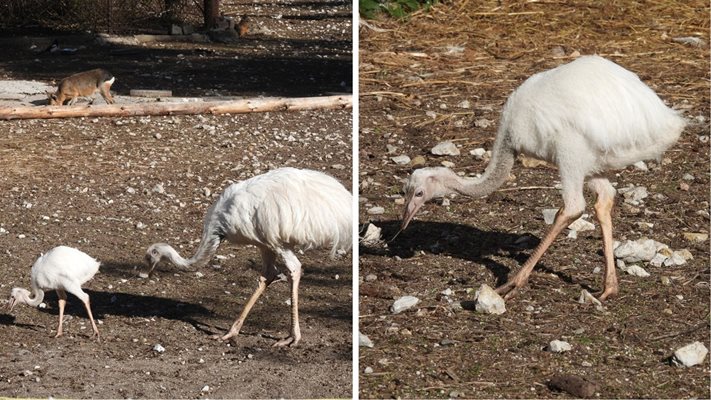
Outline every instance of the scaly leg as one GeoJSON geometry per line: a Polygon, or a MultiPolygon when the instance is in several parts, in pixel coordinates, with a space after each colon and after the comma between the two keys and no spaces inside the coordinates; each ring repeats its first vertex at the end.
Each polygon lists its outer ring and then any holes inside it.
{"type": "Polygon", "coordinates": [[[85,301],[83,301],[84,304],[90,320],[94,334],[96,337],[98,342],[101,342],[100,335],[98,328],[93,317],[93,315],[90,306],[90,302],[87,294],[87,297],[85,301]]]}
{"type": "Polygon", "coordinates": [[[299,324],[298,307],[298,293],[300,280],[302,272],[301,264],[297,257],[290,251],[285,251],[281,255],[289,272],[288,279],[291,285],[291,323],[290,336],[277,342],[272,346],[276,347],[291,346],[296,346],[300,340],[301,336],[299,324]]]}
{"type": "Polygon", "coordinates": [[[600,224],[603,238],[603,250],[605,258],[605,272],[604,289],[599,297],[599,301],[603,301],[609,297],[618,294],[619,290],[614,260],[612,230],[612,222],[611,213],[614,203],[614,198],[616,191],[606,178],[592,178],[589,183],[589,187],[597,193],[597,199],[594,207],[596,212],[596,216],[600,224]]]}
{"type": "Polygon", "coordinates": [[[521,270],[510,280],[505,284],[496,289],[497,294],[504,295],[505,300],[511,298],[519,288],[524,287],[534,267],[562,230],[568,226],[582,215],[582,211],[575,214],[567,214],[565,208],[561,208],[557,214],[553,225],[546,235],[543,240],[536,248],[523,265],[521,270]]]}
{"type": "Polygon", "coordinates": [[[245,320],[251,309],[264,291],[274,280],[278,274],[278,272],[274,265],[275,259],[275,255],[271,250],[265,249],[261,249],[261,252],[263,264],[263,272],[259,279],[258,287],[252,295],[244,307],[240,315],[235,321],[228,332],[218,339],[225,341],[237,336],[245,320]]]}
{"type": "Polygon", "coordinates": [[[56,292],[58,296],[59,312],[59,322],[57,330],[55,337],[60,337],[63,333],[63,325],[64,311],[67,297],[65,292],[63,290],[57,289],[56,292]]]}

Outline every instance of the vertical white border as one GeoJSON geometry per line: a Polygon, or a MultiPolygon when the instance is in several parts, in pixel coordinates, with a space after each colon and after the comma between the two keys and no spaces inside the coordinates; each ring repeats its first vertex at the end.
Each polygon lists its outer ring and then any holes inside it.
{"type": "Polygon", "coordinates": [[[359,100],[359,39],[358,35],[359,29],[359,5],[358,0],[352,0],[352,72],[353,89],[352,126],[352,163],[353,167],[352,176],[353,210],[353,230],[352,265],[353,270],[352,291],[352,375],[353,400],[359,398],[359,300],[359,282],[358,265],[359,255],[358,238],[359,216],[358,212],[359,196],[359,100]]]}

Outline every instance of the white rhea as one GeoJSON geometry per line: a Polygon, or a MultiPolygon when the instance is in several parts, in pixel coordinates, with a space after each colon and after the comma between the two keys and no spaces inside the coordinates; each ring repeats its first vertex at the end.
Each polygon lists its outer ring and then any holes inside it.
{"type": "Polygon", "coordinates": [[[10,312],[15,305],[23,303],[36,308],[44,299],[44,292],[48,290],[55,290],[58,296],[59,310],[59,322],[56,337],[63,335],[63,324],[64,310],[67,298],[66,291],[72,294],[83,302],[89,317],[95,337],[100,341],[100,336],[90,308],[89,295],[82,290],[82,285],[91,279],[98,271],[100,263],[92,257],[77,249],[64,246],[57,246],[38,258],[31,268],[31,284],[32,292],[22,288],[12,288],[8,308],[10,312]]]}
{"type": "Polygon", "coordinates": [[[525,285],[534,266],[559,233],[583,213],[585,206],[583,194],[584,182],[588,180],[588,187],[596,193],[595,212],[603,233],[603,248],[606,261],[604,288],[600,296],[601,301],[619,292],[613,256],[611,211],[616,191],[602,173],[608,170],[622,168],[642,160],[660,158],[664,151],[676,142],[687,123],[677,112],[667,107],[654,92],[633,73],[606,59],[596,56],[585,56],[567,64],[532,76],[510,95],[504,107],[490,162],[482,176],[475,179],[466,179],[445,168],[426,168],[414,171],[405,186],[406,204],[403,214],[402,229],[406,228],[409,222],[425,202],[454,192],[476,198],[486,196],[500,187],[509,175],[516,155],[520,153],[556,164],[560,173],[564,205],[557,213],[554,224],[515,277],[496,290],[508,298],[519,288],[525,285]]]}
{"type": "Polygon", "coordinates": [[[184,259],[167,243],[155,243],[148,248],[146,256],[150,274],[158,263],[166,259],[180,269],[187,270],[204,265],[213,257],[220,242],[226,240],[234,244],[247,244],[257,246],[261,253],[263,267],[257,288],[228,332],[220,339],[227,340],[238,335],[242,325],[252,307],[266,288],[279,274],[279,268],[284,267],[291,287],[291,323],[290,336],[277,342],[275,346],[296,345],[301,337],[298,314],[298,289],[301,276],[301,263],[293,252],[297,249],[330,248],[332,258],[340,250],[349,250],[352,245],[352,195],[344,186],[331,176],[312,170],[289,168],[280,168],[229,186],[208,210],[204,220],[202,239],[194,255],[188,259],[184,259]]]}

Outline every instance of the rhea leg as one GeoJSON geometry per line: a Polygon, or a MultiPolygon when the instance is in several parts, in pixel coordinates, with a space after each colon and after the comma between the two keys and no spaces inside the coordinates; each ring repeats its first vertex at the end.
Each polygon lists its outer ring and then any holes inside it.
{"type": "Polygon", "coordinates": [[[220,340],[228,340],[238,335],[241,328],[249,312],[264,291],[274,280],[278,276],[278,271],[275,266],[276,255],[271,250],[265,249],[260,249],[262,258],[263,266],[262,274],[259,279],[258,287],[252,295],[244,307],[240,315],[235,321],[228,332],[224,336],[220,337],[220,340]]]}
{"type": "Polygon", "coordinates": [[[283,259],[286,266],[289,272],[288,278],[291,288],[291,323],[290,336],[277,342],[272,346],[276,347],[291,346],[296,346],[300,340],[301,336],[299,324],[298,307],[298,292],[301,275],[302,274],[301,263],[292,251],[283,251],[280,255],[283,259]]]}
{"type": "Polygon", "coordinates": [[[91,310],[90,306],[90,302],[89,295],[83,291],[79,285],[69,287],[64,288],[82,301],[85,307],[91,323],[93,332],[93,336],[97,336],[97,341],[100,341],[100,335],[91,310]]]}
{"type": "MultiPolygon", "coordinates": [[[[585,203],[583,195],[583,186],[584,176],[569,176],[561,176],[561,180],[563,187],[563,194],[564,206],[557,213],[553,225],[547,233],[541,243],[536,247],[531,255],[523,265],[521,270],[510,280],[505,284],[496,289],[497,294],[504,295],[505,300],[511,298],[519,288],[525,286],[534,267],[559,234],[573,222],[581,216],[585,207],[585,203]]],[[[563,166],[559,167],[563,172],[563,166]]]]}
{"type": "Polygon", "coordinates": [[[588,185],[597,195],[597,199],[594,207],[596,212],[596,217],[600,223],[603,239],[603,250],[605,258],[605,274],[604,287],[599,299],[603,301],[610,296],[614,296],[618,293],[619,289],[616,273],[612,244],[613,240],[612,235],[612,222],[611,213],[614,203],[614,198],[616,191],[607,179],[597,177],[590,180],[588,185]]]}
{"type": "Polygon", "coordinates": [[[67,297],[65,291],[57,288],[56,292],[58,296],[59,312],[59,322],[57,330],[55,337],[60,337],[63,333],[63,327],[64,311],[67,297]]]}

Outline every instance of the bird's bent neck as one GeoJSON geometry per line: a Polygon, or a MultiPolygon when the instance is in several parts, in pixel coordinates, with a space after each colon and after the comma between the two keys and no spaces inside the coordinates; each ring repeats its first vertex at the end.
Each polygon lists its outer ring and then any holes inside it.
{"type": "Polygon", "coordinates": [[[37,307],[38,305],[42,303],[44,296],[44,291],[41,289],[37,287],[33,286],[32,291],[35,297],[31,298],[27,294],[24,300],[26,304],[33,307],[37,307]]]}

